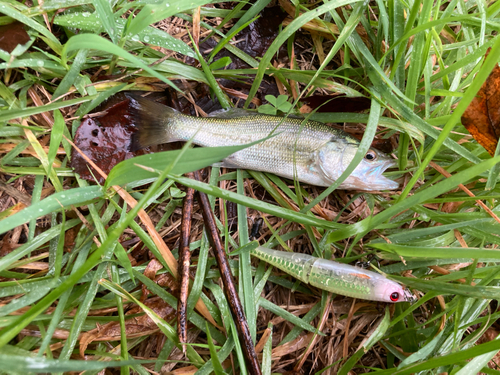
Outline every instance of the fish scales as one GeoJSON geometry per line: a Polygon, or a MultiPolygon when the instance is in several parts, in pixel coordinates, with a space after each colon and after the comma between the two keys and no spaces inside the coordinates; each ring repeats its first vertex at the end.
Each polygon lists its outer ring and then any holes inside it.
{"type": "MultiPolygon", "coordinates": [[[[192,139],[193,143],[206,147],[242,145],[261,140],[271,135],[272,137],[235,153],[224,160],[222,166],[254,170],[273,173],[280,176],[319,186],[330,186],[342,173],[349,164],[359,147],[359,141],[342,131],[331,128],[322,123],[290,117],[286,118],[271,115],[253,114],[240,110],[226,112],[214,117],[201,118],[185,115],[169,107],[141,98],[132,97],[132,114],[138,129],[132,140],[133,150],[152,145],[176,141],[187,141],[192,139]]],[[[341,184],[340,188],[365,190],[366,191],[398,188],[399,184],[381,175],[386,169],[395,164],[391,158],[372,148],[350,176],[341,184]]]]}
{"type": "Polygon", "coordinates": [[[345,142],[355,144],[357,141],[320,123],[311,121],[301,126],[303,120],[292,118],[284,119],[276,117],[257,115],[231,119],[199,118],[178,114],[166,127],[167,138],[186,141],[192,139],[195,144],[207,147],[231,145],[241,145],[257,141],[267,137],[274,131],[275,136],[263,142],[237,152],[225,160],[225,165],[248,169],[255,169],[256,164],[260,166],[261,170],[290,178],[294,177],[294,159],[298,175],[314,180],[316,176],[311,174],[315,153],[328,142],[339,143],[338,148],[340,154],[345,142]],[[254,121],[249,123],[249,117],[254,121]]]}

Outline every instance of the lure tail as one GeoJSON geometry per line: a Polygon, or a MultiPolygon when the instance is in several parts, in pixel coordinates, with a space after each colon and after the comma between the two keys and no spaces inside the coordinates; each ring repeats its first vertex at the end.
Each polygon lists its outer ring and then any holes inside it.
{"type": "Polygon", "coordinates": [[[178,113],[175,109],[169,107],[143,98],[138,96],[126,94],[130,101],[130,114],[137,129],[137,131],[133,134],[130,149],[132,151],[136,151],[143,148],[154,145],[171,142],[177,140],[172,137],[170,129],[173,125],[173,121],[178,113]]]}

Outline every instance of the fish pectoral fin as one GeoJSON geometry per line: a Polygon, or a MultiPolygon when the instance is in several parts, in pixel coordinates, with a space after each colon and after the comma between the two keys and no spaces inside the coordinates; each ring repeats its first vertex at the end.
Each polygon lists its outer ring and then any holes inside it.
{"type": "Polygon", "coordinates": [[[335,179],[332,179],[331,176],[329,176],[323,167],[321,162],[317,163],[318,174],[322,177],[323,180],[331,184],[335,183],[335,179]]]}
{"type": "Polygon", "coordinates": [[[324,148],[315,153],[315,167],[319,176],[323,179],[324,182],[330,185],[334,183],[342,173],[341,164],[336,166],[339,168],[332,168],[331,164],[327,168],[327,163],[333,163],[329,158],[333,157],[332,153],[325,152],[324,148]]]}
{"type": "Polygon", "coordinates": [[[331,179],[327,175],[322,167],[322,161],[319,155],[319,154],[318,150],[311,155],[309,160],[307,163],[307,168],[308,172],[312,175],[316,175],[323,182],[322,186],[327,186],[332,183],[331,179]],[[324,184],[326,181],[328,184],[324,184]]]}

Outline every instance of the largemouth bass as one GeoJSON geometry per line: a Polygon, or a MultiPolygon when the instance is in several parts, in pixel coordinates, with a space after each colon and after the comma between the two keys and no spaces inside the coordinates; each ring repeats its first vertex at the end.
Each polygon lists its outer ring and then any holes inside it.
{"type": "MultiPolygon", "coordinates": [[[[213,117],[202,118],[185,115],[169,107],[139,97],[129,96],[131,103],[131,114],[134,119],[137,130],[132,139],[131,147],[133,151],[149,146],[168,142],[193,140],[194,144],[207,147],[241,145],[257,141],[275,133],[276,135],[260,143],[234,153],[223,161],[222,166],[268,172],[290,179],[318,186],[329,186],[340,177],[353,158],[359,146],[359,141],[346,133],[317,122],[300,119],[250,113],[242,110],[229,112],[213,117]]],[[[395,164],[391,158],[379,151],[371,148],[350,176],[340,185],[340,189],[352,189],[368,191],[397,189],[400,184],[383,176],[384,171],[395,164]]]]}

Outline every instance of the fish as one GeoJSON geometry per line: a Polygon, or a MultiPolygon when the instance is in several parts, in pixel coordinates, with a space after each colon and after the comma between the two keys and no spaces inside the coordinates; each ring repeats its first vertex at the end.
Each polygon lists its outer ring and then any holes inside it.
{"type": "MultiPolygon", "coordinates": [[[[154,145],[176,141],[191,141],[197,145],[207,147],[242,145],[258,141],[267,137],[264,141],[241,150],[223,160],[219,166],[267,172],[286,178],[317,186],[328,187],[338,179],[352,160],[359,146],[359,141],[343,131],[332,128],[322,123],[293,117],[284,117],[260,114],[248,111],[235,109],[228,112],[220,112],[205,118],[186,115],[174,109],[138,96],[127,95],[130,101],[130,113],[137,129],[132,136],[130,148],[134,151],[154,145]]],[[[366,191],[393,190],[399,187],[398,183],[382,175],[387,168],[395,166],[394,160],[380,151],[372,148],[365,154],[363,159],[351,174],[340,184],[339,189],[352,189],[366,191]]]]}
{"type": "Polygon", "coordinates": [[[261,246],[250,251],[251,255],[266,262],[303,282],[330,292],[354,298],[390,303],[405,302],[413,302],[414,298],[411,292],[395,282],[380,274],[347,264],[321,258],[317,258],[307,254],[274,250],[261,246]]]}

